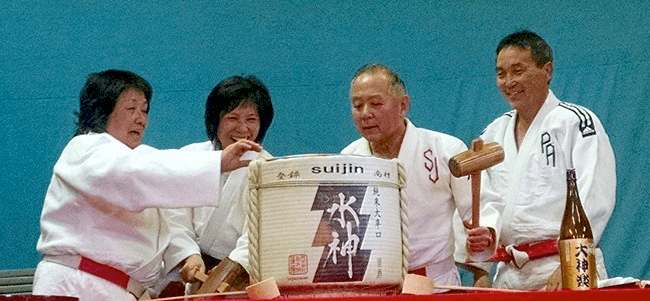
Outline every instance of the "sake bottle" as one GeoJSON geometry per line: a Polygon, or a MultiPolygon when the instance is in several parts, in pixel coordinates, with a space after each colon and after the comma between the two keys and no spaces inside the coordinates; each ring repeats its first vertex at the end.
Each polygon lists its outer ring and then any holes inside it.
{"type": "Polygon", "coordinates": [[[578,192],[575,171],[574,169],[567,169],[567,190],[566,205],[562,221],[558,246],[561,264],[562,280],[563,289],[580,290],[585,290],[593,288],[597,288],[597,282],[593,238],[591,227],[586,214],[583,209],[578,192]]]}

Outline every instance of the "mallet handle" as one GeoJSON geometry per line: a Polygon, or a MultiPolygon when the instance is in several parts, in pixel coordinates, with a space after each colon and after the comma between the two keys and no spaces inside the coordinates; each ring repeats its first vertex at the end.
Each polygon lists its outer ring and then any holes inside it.
{"type": "Polygon", "coordinates": [[[197,279],[202,282],[206,282],[208,278],[208,275],[200,271],[197,271],[194,276],[197,279]]]}
{"type": "MultiPolygon", "coordinates": [[[[471,179],[472,195],[472,228],[476,228],[479,227],[480,211],[480,201],[481,179],[481,170],[478,170],[470,175],[471,179]]],[[[483,145],[483,141],[479,138],[472,140],[472,147],[474,152],[478,152],[482,149],[483,145]]]]}

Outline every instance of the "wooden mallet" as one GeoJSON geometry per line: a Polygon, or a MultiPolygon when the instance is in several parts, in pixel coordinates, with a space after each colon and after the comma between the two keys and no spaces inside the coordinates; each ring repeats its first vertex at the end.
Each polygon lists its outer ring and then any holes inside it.
{"type": "Polygon", "coordinates": [[[503,149],[499,144],[495,142],[484,144],[480,137],[472,141],[472,148],[467,150],[452,157],[449,161],[449,167],[452,174],[456,177],[462,177],[470,174],[472,190],[472,228],[479,227],[480,207],[481,171],[502,162],[504,158],[504,153],[503,149]]]}
{"type": "Polygon", "coordinates": [[[248,274],[244,268],[238,263],[226,257],[213,269],[207,275],[198,271],[194,276],[194,277],[203,283],[196,294],[223,293],[233,291],[242,291],[249,283],[248,274]]]}

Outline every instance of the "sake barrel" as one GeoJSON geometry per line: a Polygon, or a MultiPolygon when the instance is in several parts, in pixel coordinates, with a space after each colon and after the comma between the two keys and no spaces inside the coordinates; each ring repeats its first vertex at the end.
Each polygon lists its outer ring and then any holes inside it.
{"type": "Polygon", "coordinates": [[[268,159],[256,159],[249,164],[249,184],[250,194],[247,220],[249,229],[249,257],[252,283],[273,277],[283,295],[310,295],[389,294],[398,291],[406,273],[408,264],[408,240],[406,202],[403,191],[406,177],[399,161],[369,157],[346,155],[302,155],[268,159]]]}

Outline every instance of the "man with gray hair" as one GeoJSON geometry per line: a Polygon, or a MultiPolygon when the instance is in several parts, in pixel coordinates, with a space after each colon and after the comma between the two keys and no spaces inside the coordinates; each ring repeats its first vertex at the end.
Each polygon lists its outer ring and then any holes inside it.
{"type": "MultiPolygon", "coordinates": [[[[397,158],[402,162],[406,172],[406,192],[409,208],[410,260],[409,267],[410,273],[425,275],[441,285],[460,285],[460,277],[453,258],[454,240],[451,220],[456,207],[465,221],[469,221],[471,214],[471,187],[467,177],[457,178],[452,175],[447,164],[451,157],[467,149],[466,145],[459,139],[446,134],[415,127],[406,117],[410,104],[410,100],[403,82],[396,73],[386,66],[378,64],[370,64],[359,69],[352,80],[350,92],[352,118],[358,131],[363,137],[355,141],[343,150],[341,154],[351,154],[371,156],[390,159],[397,158]]],[[[492,253],[496,239],[494,234],[498,223],[498,212],[493,208],[482,208],[481,226],[469,231],[467,248],[475,257],[489,257],[492,253]]]]}

